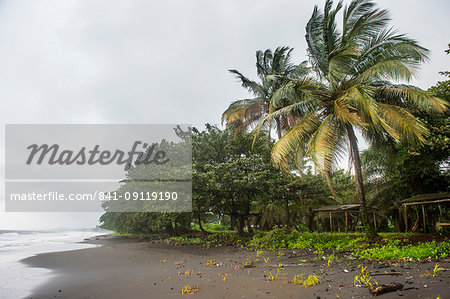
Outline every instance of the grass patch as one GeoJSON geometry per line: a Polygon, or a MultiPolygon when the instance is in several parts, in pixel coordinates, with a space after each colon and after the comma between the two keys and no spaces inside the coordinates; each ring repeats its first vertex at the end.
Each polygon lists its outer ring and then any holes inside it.
{"type": "Polygon", "coordinates": [[[167,243],[177,246],[192,244],[202,245],[207,248],[225,245],[237,246],[256,251],[262,249],[271,250],[294,249],[312,249],[316,255],[324,255],[326,250],[333,250],[333,254],[328,256],[328,264],[339,259],[338,252],[350,252],[353,257],[361,259],[388,260],[398,259],[405,260],[441,259],[449,257],[450,247],[450,242],[447,238],[440,241],[430,240],[433,236],[425,235],[394,233],[381,233],[382,239],[379,243],[372,244],[366,243],[363,233],[343,233],[293,232],[283,228],[276,228],[267,232],[256,232],[252,237],[239,235],[234,231],[224,230],[206,234],[202,234],[196,231],[181,236],[171,237],[159,234],[139,234],[115,233],[111,234],[115,236],[165,239],[167,243]],[[417,242],[412,240],[424,237],[428,237],[426,242],[417,242]]]}
{"type": "Polygon", "coordinates": [[[411,259],[415,260],[422,259],[440,259],[448,257],[450,250],[450,241],[446,240],[439,242],[434,241],[420,243],[413,245],[411,244],[403,246],[395,244],[396,242],[392,242],[393,244],[389,244],[357,251],[352,254],[361,259],[376,259],[381,260],[400,259],[407,260],[411,259]]]}
{"type": "Polygon", "coordinates": [[[248,237],[239,236],[235,231],[222,231],[220,232],[212,233],[199,237],[190,235],[174,237],[170,237],[166,239],[169,244],[178,245],[176,246],[191,244],[197,244],[202,245],[206,247],[224,245],[228,245],[239,246],[247,243],[248,237]]]}
{"type": "Polygon", "coordinates": [[[319,233],[315,232],[311,233],[307,232],[302,233],[294,232],[288,232],[283,228],[277,228],[269,232],[260,232],[254,235],[254,236],[249,243],[249,247],[257,249],[262,248],[272,250],[288,248],[291,249],[302,249],[309,248],[319,250],[334,249],[337,251],[341,251],[357,247],[366,247],[363,234],[326,233],[319,233]]]}
{"type": "Polygon", "coordinates": [[[159,233],[123,233],[115,232],[111,234],[111,236],[118,237],[122,237],[139,238],[165,238],[166,236],[166,235],[159,233]]]}

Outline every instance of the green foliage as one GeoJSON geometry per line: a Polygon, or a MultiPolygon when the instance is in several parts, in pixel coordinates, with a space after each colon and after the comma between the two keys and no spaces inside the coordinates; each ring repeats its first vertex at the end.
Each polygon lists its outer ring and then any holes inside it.
{"type": "Polygon", "coordinates": [[[115,231],[119,233],[138,234],[164,233],[171,234],[183,232],[187,231],[191,222],[192,213],[167,213],[147,212],[125,213],[109,212],[103,214],[100,218],[101,226],[102,228],[115,231]]]}
{"type": "Polygon", "coordinates": [[[360,246],[364,246],[364,239],[363,235],[357,234],[321,233],[308,233],[288,232],[283,228],[278,228],[266,233],[256,233],[249,243],[249,247],[254,248],[266,248],[272,250],[286,248],[297,249],[312,248],[320,250],[328,249],[345,250],[360,246]]]}
{"type": "Polygon", "coordinates": [[[233,230],[228,232],[219,232],[205,235],[201,237],[189,236],[183,236],[169,237],[167,240],[169,244],[179,245],[183,245],[194,244],[206,246],[206,247],[222,245],[234,245],[236,246],[247,243],[247,239],[237,234],[233,230]]]}
{"type": "MultiPolygon", "coordinates": [[[[254,81],[246,77],[237,70],[230,70],[241,82],[242,86],[252,94],[253,98],[233,101],[226,110],[222,113],[222,122],[226,121],[227,126],[235,128],[236,133],[244,131],[253,124],[258,122],[260,118],[265,116],[273,107],[272,99],[275,92],[290,79],[298,78],[308,70],[304,63],[297,65],[290,63],[291,55],[293,49],[288,47],[279,47],[273,52],[269,49],[262,51],[258,50],[256,53],[256,62],[257,72],[260,82],[254,81]]],[[[276,128],[279,135],[286,126],[287,119],[278,119],[276,123],[276,128]]]]}
{"type": "Polygon", "coordinates": [[[450,250],[450,241],[446,240],[442,242],[438,242],[434,241],[428,242],[420,243],[416,245],[411,245],[401,246],[392,244],[371,248],[366,249],[359,251],[354,252],[353,255],[356,257],[366,259],[377,259],[381,260],[392,259],[402,259],[406,260],[411,259],[425,259],[429,258],[436,259],[447,258],[449,254],[450,250]]]}
{"type": "MultiPolygon", "coordinates": [[[[230,230],[230,226],[228,225],[224,225],[217,223],[204,223],[203,226],[203,228],[209,232],[214,233],[226,231],[228,231],[230,230]]],[[[200,230],[200,228],[198,224],[196,223],[192,223],[191,228],[193,230],[201,231],[200,230]]]]}
{"type": "Polygon", "coordinates": [[[253,135],[246,132],[235,136],[231,129],[221,130],[216,127],[207,125],[206,130],[202,132],[194,129],[193,140],[193,196],[194,212],[204,218],[208,215],[214,214],[219,215],[228,215],[232,226],[242,233],[246,222],[247,229],[251,230],[248,220],[254,208],[262,212],[260,222],[279,223],[282,219],[276,216],[273,209],[267,208],[284,189],[281,172],[273,167],[270,161],[270,150],[273,144],[267,136],[262,137],[253,145],[253,135]]]}
{"type": "MultiPolygon", "coordinates": [[[[450,119],[448,111],[442,114],[426,114],[414,109],[414,115],[420,119],[428,129],[430,134],[422,146],[409,146],[398,143],[389,143],[375,144],[363,152],[362,159],[365,176],[365,184],[369,199],[377,206],[390,207],[398,207],[397,201],[420,194],[444,192],[450,191],[448,182],[450,178],[450,119]],[[381,150],[384,154],[380,155],[381,150]]],[[[430,88],[429,92],[447,102],[450,100],[450,81],[443,81],[430,88]]],[[[384,209],[380,212],[388,216],[395,217],[396,210],[384,209]]],[[[403,225],[399,220],[398,226],[403,225]]]]}

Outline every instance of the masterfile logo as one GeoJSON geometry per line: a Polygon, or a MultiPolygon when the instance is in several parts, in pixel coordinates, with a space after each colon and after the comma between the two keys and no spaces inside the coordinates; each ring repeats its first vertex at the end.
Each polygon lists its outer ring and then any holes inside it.
{"type": "Polygon", "coordinates": [[[191,130],[189,125],[6,125],[6,165],[5,199],[6,211],[100,211],[104,210],[122,212],[182,212],[191,210],[192,168],[191,130]]]}

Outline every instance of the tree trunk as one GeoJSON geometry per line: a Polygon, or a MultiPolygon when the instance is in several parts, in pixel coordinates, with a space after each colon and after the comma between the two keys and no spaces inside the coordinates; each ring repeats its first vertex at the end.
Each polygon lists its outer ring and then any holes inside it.
{"type": "Polygon", "coordinates": [[[231,230],[235,230],[236,228],[237,220],[235,215],[233,214],[231,214],[230,217],[230,224],[231,230]]]}
{"type": "Polygon", "coordinates": [[[360,202],[360,206],[361,220],[363,224],[365,231],[367,239],[372,241],[379,238],[378,234],[374,230],[373,226],[368,214],[365,196],[363,183],[362,168],[357,141],[353,128],[350,124],[347,124],[346,127],[350,143],[351,155],[353,162],[355,173],[355,177],[357,193],[360,202]]]}
{"type": "Polygon", "coordinates": [[[243,235],[244,234],[245,220],[244,216],[243,215],[239,215],[238,220],[239,220],[238,227],[238,233],[239,235],[243,235]]]}
{"type": "Polygon", "coordinates": [[[331,172],[329,171],[325,171],[325,176],[328,187],[332,195],[332,196],[337,203],[340,203],[337,193],[334,188],[331,181],[331,172]]]}
{"type": "Polygon", "coordinates": [[[280,140],[282,136],[281,133],[281,129],[280,120],[281,119],[277,118],[276,119],[277,132],[278,140],[280,140]]]}
{"type": "Polygon", "coordinates": [[[200,212],[198,212],[197,215],[197,220],[200,228],[203,233],[206,233],[206,230],[204,229],[202,225],[200,212]]]}
{"type": "Polygon", "coordinates": [[[284,210],[285,224],[289,229],[291,226],[290,218],[289,205],[289,201],[287,195],[286,197],[286,193],[284,193],[284,210]]]}
{"type": "Polygon", "coordinates": [[[171,236],[174,235],[175,232],[173,227],[172,222],[170,222],[166,224],[166,233],[171,236]]]}
{"type": "MultiPolygon", "coordinates": [[[[289,229],[291,225],[290,221],[289,204],[289,200],[286,194],[286,192],[283,192],[284,206],[284,210],[285,224],[289,229]]],[[[280,119],[278,118],[276,118],[276,120],[278,140],[280,140],[282,136],[281,130],[280,119]]],[[[284,172],[283,175],[283,184],[284,182],[284,172]]]]}
{"type": "Polygon", "coordinates": [[[245,222],[246,222],[247,231],[250,236],[253,235],[253,230],[251,226],[251,221],[249,217],[245,222]]]}

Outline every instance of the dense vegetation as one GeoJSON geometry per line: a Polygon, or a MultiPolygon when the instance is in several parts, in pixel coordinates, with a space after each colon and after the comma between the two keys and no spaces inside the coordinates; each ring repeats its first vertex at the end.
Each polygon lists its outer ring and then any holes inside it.
{"type": "MultiPolygon", "coordinates": [[[[323,11],[316,7],[305,29],[309,61],[296,64],[291,61],[292,48],[286,47],[256,52],[257,81],[253,81],[236,70],[230,70],[251,94],[251,98],[233,101],[221,117],[227,125],[225,129],[207,124],[204,130],[192,129],[192,185],[193,213],[106,213],[101,217],[102,227],[123,233],[168,234],[172,242],[212,244],[223,242],[245,245],[250,248],[305,248],[346,250],[352,248],[361,248],[354,252],[355,257],[374,258],[401,258],[405,256],[443,258],[449,250],[449,242],[406,245],[399,236],[386,239],[377,235],[369,210],[376,207],[378,218],[375,222],[378,231],[405,231],[401,215],[401,200],[418,194],[449,192],[449,156],[450,120],[447,107],[450,99],[450,80],[439,82],[427,91],[397,81],[409,81],[423,61],[428,59],[428,51],[417,42],[388,27],[388,11],[376,8],[372,1],[354,0],[347,7],[327,0],[323,11]],[[329,231],[333,228],[343,229],[347,219],[341,214],[336,214],[333,221],[313,211],[321,206],[352,204],[360,204],[360,216],[353,217],[351,230],[364,229],[364,234],[319,234],[312,231],[329,231]],[[350,171],[339,169],[338,164],[347,154],[350,171]],[[366,239],[379,242],[378,246],[367,248],[366,239]],[[361,136],[370,147],[360,152],[361,136]],[[204,233],[189,238],[182,235],[193,231],[204,233]],[[337,21],[338,13],[342,13],[342,21],[337,21]]],[[[447,216],[448,205],[428,211],[433,224],[438,217],[447,216]]],[[[416,215],[413,220],[418,224],[421,219],[416,215]]],[[[428,225],[429,232],[435,230],[434,225],[428,225]]],[[[413,229],[420,231],[420,225],[413,229]]]]}

